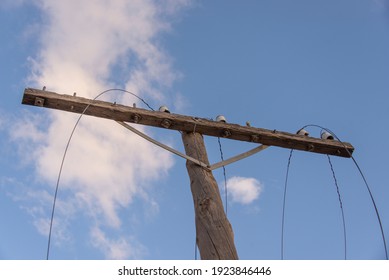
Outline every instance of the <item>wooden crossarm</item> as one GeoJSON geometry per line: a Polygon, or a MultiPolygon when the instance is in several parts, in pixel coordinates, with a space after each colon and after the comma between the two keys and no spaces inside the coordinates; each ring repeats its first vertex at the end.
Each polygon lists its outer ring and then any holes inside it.
{"type": "Polygon", "coordinates": [[[186,132],[197,132],[203,135],[226,138],[236,140],[263,144],[269,146],[276,146],[286,148],[350,158],[355,148],[351,144],[334,140],[325,140],[318,138],[296,135],[296,134],[247,126],[243,126],[236,124],[213,121],[208,119],[149,110],[116,104],[104,101],[95,100],[69,95],[65,95],[52,92],[29,88],[24,91],[22,103],[24,104],[66,111],[80,114],[89,106],[85,113],[87,115],[119,121],[133,123],[186,132]]]}

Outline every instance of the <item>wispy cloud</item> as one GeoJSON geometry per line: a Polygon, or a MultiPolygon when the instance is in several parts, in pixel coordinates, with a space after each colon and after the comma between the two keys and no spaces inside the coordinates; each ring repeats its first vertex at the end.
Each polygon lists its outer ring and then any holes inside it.
{"type": "MultiPolygon", "coordinates": [[[[71,0],[64,1],[44,0],[35,0],[35,4],[41,9],[45,19],[40,31],[40,49],[38,54],[30,58],[32,73],[29,79],[32,86],[41,87],[45,84],[49,90],[65,93],[74,93],[91,98],[103,90],[116,86],[123,87],[144,97],[159,101],[164,100],[163,89],[170,88],[181,75],[173,68],[171,59],[159,44],[158,39],[162,34],[170,29],[172,20],[191,1],[183,0],[168,0],[168,5],[164,2],[148,0],[85,1],[71,0]],[[115,76],[124,77],[120,82],[115,76]]],[[[146,203],[150,203],[152,209],[158,209],[149,191],[153,183],[166,174],[173,164],[172,156],[125,130],[114,122],[87,117],[82,120],[70,145],[63,171],[61,189],[68,194],[60,198],[56,220],[64,220],[77,216],[76,212],[85,212],[100,222],[91,225],[91,236],[95,245],[105,253],[107,258],[125,258],[139,256],[139,254],[124,252],[138,252],[142,246],[135,242],[120,238],[112,239],[104,233],[104,227],[121,228],[121,222],[118,212],[121,208],[129,206],[136,196],[146,203]]],[[[36,176],[51,186],[55,184],[66,142],[77,116],[62,112],[46,111],[42,122],[37,120],[43,116],[30,115],[18,122],[11,134],[13,139],[18,141],[20,150],[29,151],[20,153],[24,159],[33,163],[36,176]]],[[[42,234],[47,234],[48,217],[47,213],[34,214],[35,223],[42,234]]],[[[45,210],[49,209],[50,199],[47,199],[45,210]]],[[[54,226],[54,231],[58,231],[59,227],[54,226]]],[[[35,198],[38,204],[39,198],[35,198]]]]}
{"type": "Polygon", "coordinates": [[[227,180],[228,192],[230,193],[232,201],[243,204],[251,204],[254,200],[258,199],[263,190],[263,185],[259,181],[254,178],[240,177],[233,177],[227,180]]]}
{"type": "Polygon", "coordinates": [[[93,227],[90,233],[92,246],[93,246],[101,250],[106,255],[108,259],[125,259],[130,258],[135,259],[140,258],[146,253],[146,248],[138,242],[136,240],[134,237],[128,237],[126,238],[122,236],[115,239],[106,235],[99,227],[93,227]]]}

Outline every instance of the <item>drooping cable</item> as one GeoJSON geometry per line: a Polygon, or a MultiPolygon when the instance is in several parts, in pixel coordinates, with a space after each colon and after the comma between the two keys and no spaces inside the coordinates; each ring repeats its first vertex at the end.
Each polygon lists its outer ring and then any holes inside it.
{"type": "MultiPolygon", "coordinates": [[[[228,190],[227,183],[226,170],[224,165],[222,166],[223,170],[224,182],[225,200],[225,211],[227,218],[228,216],[228,190]]],[[[224,156],[221,141],[219,136],[218,138],[219,150],[220,152],[221,160],[224,161],[224,156]]]]}
{"type": "MultiPolygon", "coordinates": [[[[284,232],[285,218],[286,200],[287,190],[291,160],[293,153],[293,148],[290,152],[287,164],[287,165],[284,188],[283,204],[282,217],[281,239],[281,260],[285,259],[284,258],[284,232]]],[[[333,167],[330,157],[327,155],[336,187],[339,201],[342,215],[343,228],[344,244],[344,255],[346,260],[346,254],[347,250],[346,243],[346,231],[345,220],[342,201],[336,176],[333,167]]]]}
{"type": "Polygon", "coordinates": [[[361,176],[365,184],[370,196],[372,202],[375,210],[376,214],[380,227],[382,237],[384,245],[386,260],[388,260],[388,253],[387,249],[386,240],[384,232],[383,227],[379,213],[378,209],[376,205],[375,201],[370,188],[364,175],[359,165],[353,156],[351,157],[361,176]]]}
{"type": "Polygon", "coordinates": [[[346,227],[345,218],[342,200],[338,183],[330,156],[328,155],[327,155],[329,163],[336,188],[336,189],[338,196],[339,203],[341,211],[343,227],[343,233],[344,251],[344,258],[346,261],[347,257],[347,240],[346,227]]]}
{"type": "Polygon", "coordinates": [[[307,127],[316,127],[328,132],[328,133],[332,134],[334,138],[338,140],[345,148],[353,162],[360,174],[363,180],[370,197],[370,199],[373,205],[380,229],[384,248],[386,260],[388,260],[388,254],[385,235],[383,228],[382,222],[380,216],[374,197],[371,191],[371,189],[368,183],[364,174],[356,160],[351,153],[346,147],[344,144],[337,135],[330,130],[321,126],[313,124],[308,124],[310,125],[305,125],[302,129],[306,128],[307,127]]]}
{"type": "Polygon", "coordinates": [[[375,210],[376,216],[378,220],[381,232],[383,242],[385,253],[386,260],[388,260],[388,253],[387,249],[386,240],[384,232],[382,223],[379,212],[370,188],[364,175],[359,165],[353,156],[351,156],[351,157],[361,176],[364,182],[369,193],[369,195],[370,197],[375,210]]]}
{"type": "MultiPolygon", "coordinates": [[[[49,231],[47,249],[46,256],[46,260],[50,259],[49,258],[51,241],[53,224],[54,217],[56,204],[58,193],[59,185],[60,181],[65,160],[69,146],[74,134],[77,127],[81,119],[86,112],[93,103],[89,103],[85,108],[78,118],[72,130],[66,145],[63,156],[61,162],[59,171],[56,183],[55,191],[53,200],[53,204],[51,214],[49,231]]],[[[131,92],[126,90],[113,88],[114,89],[109,89],[104,91],[100,93],[94,98],[91,100],[93,101],[97,100],[99,97],[109,92],[116,91],[118,91],[130,94],[137,98],[144,103],[147,107],[153,111],[155,110],[143,99],[137,95],[131,92]]]]}
{"type": "Polygon", "coordinates": [[[287,188],[289,175],[289,171],[291,162],[291,160],[293,153],[294,150],[292,149],[291,148],[290,152],[287,165],[285,180],[284,186],[283,203],[282,218],[281,237],[281,260],[285,259],[284,258],[284,232],[285,216],[286,200],[287,188]]]}

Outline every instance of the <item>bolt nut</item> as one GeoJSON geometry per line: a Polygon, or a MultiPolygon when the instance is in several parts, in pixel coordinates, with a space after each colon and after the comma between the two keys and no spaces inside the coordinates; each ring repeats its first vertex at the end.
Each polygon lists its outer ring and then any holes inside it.
{"type": "Polygon", "coordinates": [[[230,131],[228,130],[224,130],[222,134],[223,137],[226,138],[231,136],[232,135],[230,131]]]}
{"type": "Polygon", "coordinates": [[[257,135],[251,135],[250,139],[252,143],[253,142],[258,142],[259,140],[259,136],[257,135]]]}
{"type": "Polygon", "coordinates": [[[133,114],[131,118],[134,123],[138,123],[141,119],[142,117],[140,115],[136,114],[133,114]]]}
{"type": "Polygon", "coordinates": [[[173,123],[169,120],[168,119],[164,119],[161,123],[161,126],[165,128],[169,128],[171,125],[173,123]]]}

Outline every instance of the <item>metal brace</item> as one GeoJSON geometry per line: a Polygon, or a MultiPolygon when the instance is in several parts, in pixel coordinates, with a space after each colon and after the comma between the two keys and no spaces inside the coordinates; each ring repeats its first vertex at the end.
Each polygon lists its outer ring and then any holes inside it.
{"type": "Polygon", "coordinates": [[[194,158],[184,154],[150,137],[124,122],[120,121],[116,121],[116,122],[148,141],[168,151],[192,162],[200,166],[209,171],[211,171],[221,167],[235,162],[248,157],[257,153],[269,147],[269,146],[265,145],[261,145],[257,147],[246,152],[242,153],[223,161],[221,161],[210,166],[194,158]]]}

